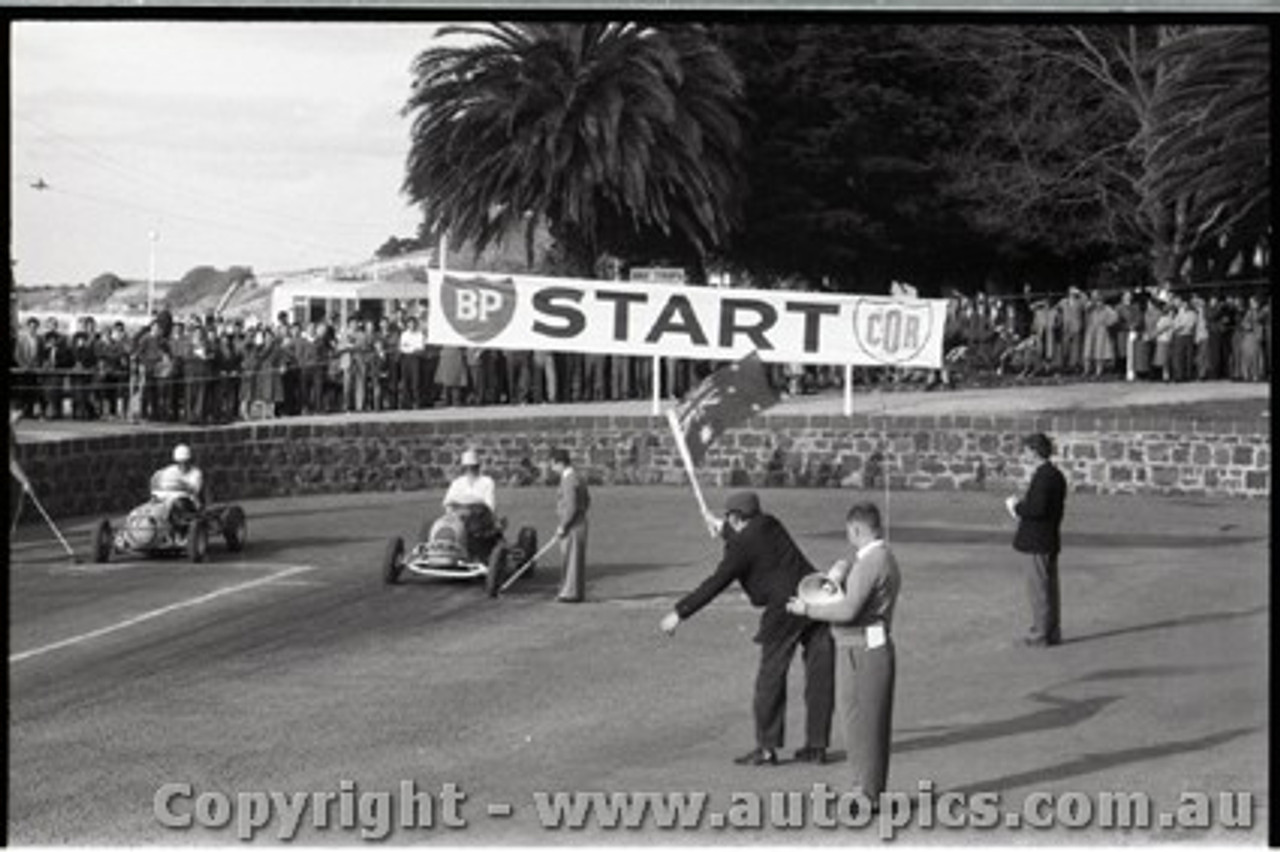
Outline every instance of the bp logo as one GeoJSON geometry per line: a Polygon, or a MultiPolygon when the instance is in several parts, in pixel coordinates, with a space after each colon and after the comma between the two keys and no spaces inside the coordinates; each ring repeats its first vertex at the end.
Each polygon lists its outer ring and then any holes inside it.
{"type": "Polygon", "coordinates": [[[863,298],[855,303],[853,314],[854,335],[861,348],[873,358],[885,364],[898,364],[911,361],[924,350],[933,332],[932,323],[933,315],[928,303],[922,301],[917,304],[891,300],[863,298]]]}
{"type": "Polygon", "coordinates": [[[460,335],[473,343],[484,343],[499,335],[509,324],[514,314],[516,303],[515,287],[512,279],[456,278],[445,276],[441,288],[441,305],[447,322],[460,335]]]}

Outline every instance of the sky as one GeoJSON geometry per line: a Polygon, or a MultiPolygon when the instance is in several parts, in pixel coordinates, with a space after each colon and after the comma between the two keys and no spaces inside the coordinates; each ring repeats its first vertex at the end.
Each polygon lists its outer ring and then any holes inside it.
{"type": "Polygon", "coordinates": [[[399,113],[409,93],[412,61],[421,50],[440,43],[432,24],[113,21],[16,22],[11,30],[10,173],[11,252],[19,285],[83,283],[106,271],[135,281],[148,278],[153,253],[157,280],[174,280],[196,265],[252,267],[258,275],[367,260],[389,236],[413,236],[420,218],[400,191],[412,119],[399,113]]]}

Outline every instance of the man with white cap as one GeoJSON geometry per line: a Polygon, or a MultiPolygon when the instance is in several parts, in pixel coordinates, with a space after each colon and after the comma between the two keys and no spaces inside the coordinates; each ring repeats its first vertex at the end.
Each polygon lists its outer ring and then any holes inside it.
{"type": "Polygon", "coordinates": [[[154,474],[151,481],[152,498],[165,502],[171,512],[175,508],[192,512],[199,510],[205,501],[203,472],[192,463],[192,452],[187,444],[179,444],[173,449],[173,464],[161,469],[154,474]]]}
{"type": "Polygon", "coordinates": [[[460,462],[463,473],[453,480],[443,500],[446,510],[468,512],[474,507],[482,505],[493,511],[496,506],[494,481],[489,476],[480,474],[480,465],[477,453],[472,449],[467,449],[462,455],[460,462]]]}

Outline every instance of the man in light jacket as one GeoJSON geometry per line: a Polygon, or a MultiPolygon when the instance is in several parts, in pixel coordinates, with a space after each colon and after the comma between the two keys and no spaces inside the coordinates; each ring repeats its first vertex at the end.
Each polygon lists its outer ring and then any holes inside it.
{"type": "Polygon", "coordinates": [[[865,805],[875,811],[886,785],[889,766],[896,664],[891,626],[900,586],[900,576],[896,559],[883,537],[880,513],[875,503],[864,502],[853,505],[846,516],[846,532],[851,550],[828,571],[828,579],[844,593],[824,602],[809,602],[798,596],[787,603],[789,613],[830,624],[836,651],[836,700],[845,730],[848,759],[852,773],[853,791],[865,797],[865,805]]]}

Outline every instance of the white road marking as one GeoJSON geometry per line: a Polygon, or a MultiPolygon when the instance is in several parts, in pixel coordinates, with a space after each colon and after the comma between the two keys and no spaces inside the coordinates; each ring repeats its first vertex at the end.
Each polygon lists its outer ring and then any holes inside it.
{"type": "Polygon", "coordinates": [[[198,564],[181,561],[158,559],[144,559],[140,560],[116,561],[105,563],[89,563],[54,567],[47,569],[50,576],[69,575],[82,575],[89,576],[133,569],[150,567],[162,570],[167,574],[188,576],[192,574],[228,570],[269,570],[281,567],[279,563],[234,561],[226,562],[213,560],[198,564]]]}
{"type": "Polygon", "coordinates": [[[202,595],[142,613],[111,625],[67,638],[49,644],[10,655],[8,661],[12,664],[105,636],[163,616],[176,611],[202,605],[218,598],[275,582],[285,578],[316,570],[316,566],[306,565],[295,565],[284,569],[268,576],[221,588],[202,595]]]}

